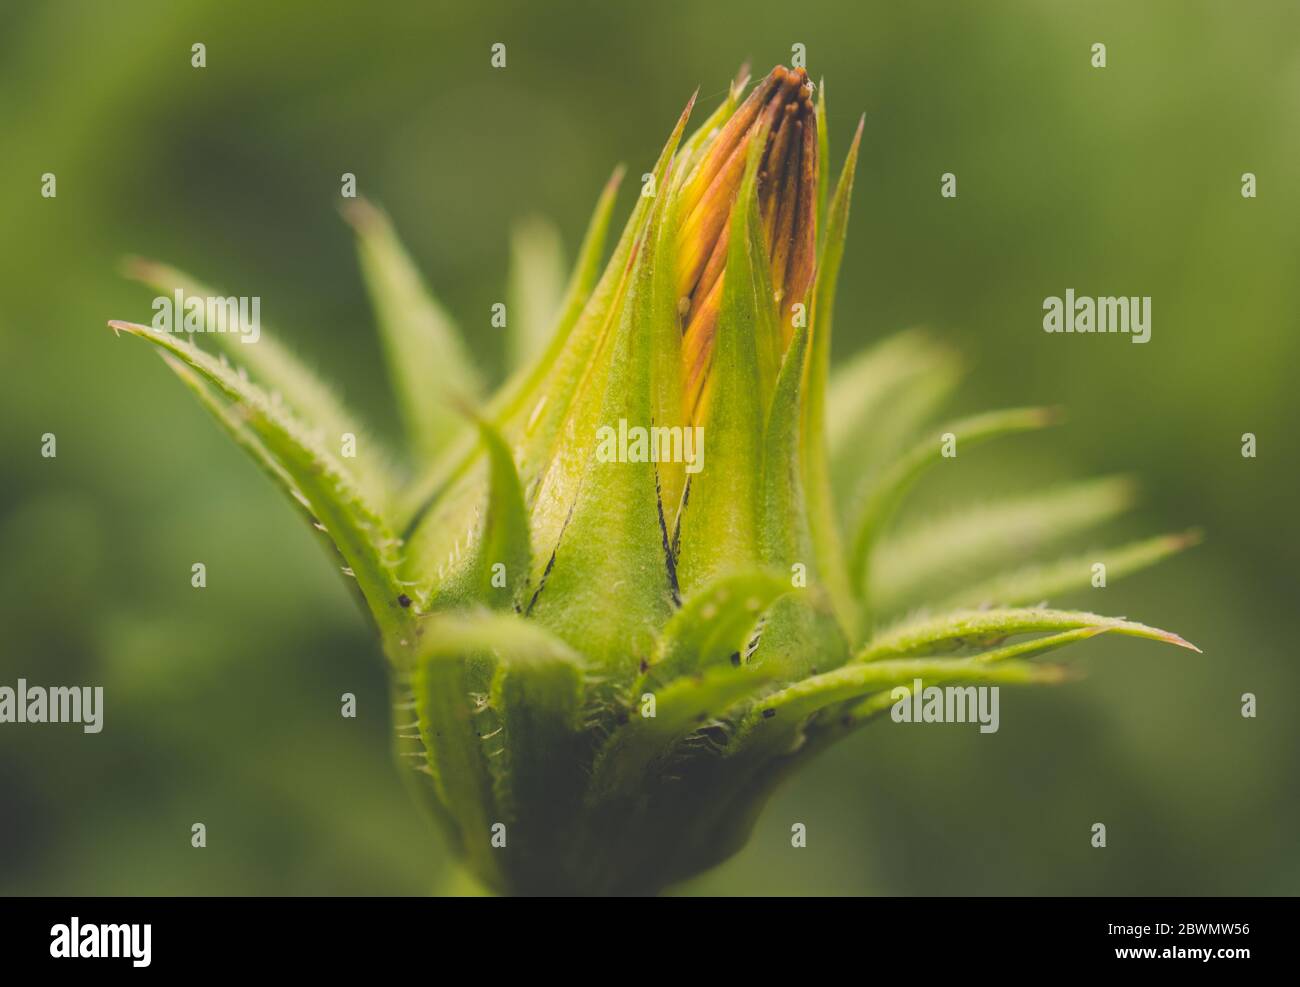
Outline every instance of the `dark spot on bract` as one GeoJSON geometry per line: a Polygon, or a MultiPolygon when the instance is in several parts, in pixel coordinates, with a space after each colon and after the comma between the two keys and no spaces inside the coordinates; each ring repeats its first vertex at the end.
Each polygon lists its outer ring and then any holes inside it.
{"type": "Polygon", "coordinates": [[[730,657],[731,664],[738,667],[741,662],[741,656],[739,652],[734,652],[730,657]]]}
{"type": "Polygon", "coordinates": [[[774,717],[776,714],[776,710],[769,708],[762,711],[762,715],[765,719],[774,717]]]}
{"type": "Polygon", "coordinates": [[[404,608],[410,607],[412,603],[412,599],[406,594],[400,594],[396,601],[404,608]]]}
{"type": "Polygon", "coordinates": [[[644,674],[648,669],[648,663],[646,659],[642,658],[640,661],[639,666],[640,672],[644,674]]]}

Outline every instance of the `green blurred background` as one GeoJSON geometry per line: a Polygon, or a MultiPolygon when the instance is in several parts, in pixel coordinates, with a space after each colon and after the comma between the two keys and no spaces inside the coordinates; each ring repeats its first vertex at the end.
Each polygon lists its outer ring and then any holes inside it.
{"type": "Polygon", "coordinates": [[[162,258],[234,293],[262,296],[262,314],[380,427],[394,424],[350,233],[337,215],[342,171],[392,212],[403,237],[487,366],[500,367],[503,343],[487,314],[504,289],[511,225],[532,213],[555,218],[571,255],[599,187],[617,161],[644,172],[692,90],[710,111],[742,59],[764,71],[803,42],[812,74],[826,77],[836,171],[859,113],[867,120],[836,326],[839,356],[904,326],[926,325],[964,350],[971,370],[957,410],[1040,402],[1066,408],[1065,428],[980,451],[921,494],[931,504],[1019,490],[1051,478],[1136,471],[1146,494],[1130,533],[1202,526],[1206,544],[1154,570],[1070,602],[1176,629],[1205,649],[1203,657],[1123,639],[1091,641],[1075,658],[1088,677],[1064,688],[1003,696],[1002,729],[869,727],[781,790],[742,855],[683,889],[703,893],[1283,894],[1300,892],[1300,664],[1296,657],[1297,330],[1300,326],[1300,5],[1278,2],[717,3],[361,4],[218,2],[4,2],[0,17],[0,684],[103,684],[108,698],[104,733],[88,737],[72,726],[0,727],[0,893],[425,893],[449,886],[450,862],[392,765],[382,661],[343,585],[289,508],[148,349],[105,329],[109,317],[149,321],[151,293],[119,277],[124,254],[162,258]],[[1066,290],[1153,296],[1153,340],[1043,334],[1041,299],[1066,290]],[[206,561],[208,590],[190,589],[189,566],[206,561]],[[940,199],[939,175],[957,173],[959,198],[940,199]],[[808,848],[789,848],[791,822],[808,824],[808,848]],[[491,71],[487,51],[506,42],[509,68],[491,71]],[[359,696],[359,718],[339,717],[342,692],[359,696]],[[1240,694],[1259,695],[1258,719],[1240,717],[1240,694]],[[57,433],[57,459],[39,457],[41,433],[57,433]],[[1258,174],[1258,199],[1240,197],[1243,171],[1258,174]],[[1090,45],[1108,44],[1108,68],[1090,68],[1090,45]],[[207,824],[208,848],[189,848],[193,821],[207,824]],[[1093,822],[1108,824],[1109,847],[1089,847],[1093,822]],[[190,68],[190,44],[206,43],[208,68],[190,68]],[[58,198],[40,198],[43,172],[57,173],[58,198]],[[1258,434],[1258,459],[1239,455],[1245,431],[1258,434]]]}

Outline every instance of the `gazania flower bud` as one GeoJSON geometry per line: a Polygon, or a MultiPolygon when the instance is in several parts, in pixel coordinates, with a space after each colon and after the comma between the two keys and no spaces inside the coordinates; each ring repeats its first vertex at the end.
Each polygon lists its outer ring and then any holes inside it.
{"type": "MultiPolygon", "coordinates": [[[[854,364],[837,393],[829,388],[832,301],[847,228],[858,136],[829,199],[819,194],[826,145],[824,89],[815,105],[806,72],[777,67],[741,102],[739,84],[695,135],[684,136],[694,99],[680,116],[606,265],[600,265],[618,180],[602,193],[561,311],[541,351],[489,398],[446,314],[427,293],[385,214],[373,208],[350,209],[406,427],[404,457],[389,456],[332,393],[265,331],[255,346],[211,337],[240,368],[157,326],[111,323],[161,349],[169,365],[334,549],[372,619],[391,665],[400,754],[464,864],[487,886],[505,892],[650,892],[699,872],[739,850],[772,788],[807,758],[888,709],[895,689],[926,680],[985,685],[1059,681],[1062,670],[1024,659],[1106,632],[1190,645],[1177,636],[1123,619],[1022,605],[1074,587],[1091,558],[1022,569],[965,588],[946,614],[919,594],[1006,537],[950,523],[875,552],[886,523],[919,473],[940,460],[937,428],[898,458],[872,457],[855,440],[891,412],[879,398],[946,371],[930,350],[905,337],[887,355],[854,364]],[[828,419],[854,441],[831,444],[828,419]],[[339,437],[363,451],[339,454],[339,437]]],[[[1108,516],[1125,496],[1106,486],[1019,504],[1010,520],[1017,532],[1108,516]]],[[[1051,423],[1039,409],[1013,409],[949,423],[945,441],[973,442],[1051,423]]],[[[1188,543],[1167,538],[1112,552],[1113,572],[1153,562],[1188,543]]],[[[133,270],[168,293],[212,294],[168,269],[149,264],[133,270]]]]}

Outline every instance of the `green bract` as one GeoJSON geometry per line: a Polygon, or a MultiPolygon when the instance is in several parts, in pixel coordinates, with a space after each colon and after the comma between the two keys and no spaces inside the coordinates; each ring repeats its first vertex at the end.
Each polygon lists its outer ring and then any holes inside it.
{"type": "MultiPolygon", "coordinates": [[[[1189,536],[1170,536],[1046,565],[1029,565],[1031,554],[1121,512],[1133,498],[1129,482],[1114,478],[1017,498],[894,533],[889,523],[914,481],[942,461],[943,442],[973,443],[1050,424],[1056,416],[1042,409],[1013,409],[924,428],[958,376],[952,354],[920,334],[899,335],[830,374],[831,308],[843,250],[861,125],[834,190],[827,195],[825,110],[804,73],[777,68],[742,101],[743,81],[693,136],[682,138],[692,106],[679,119],[605,265],[600,264],[620,174],[603,191],[566,289],[555,283],[555,238],[535,225],[517,238],[509,315],[510,351],[526,361],[490,396],[447,314],[431,297],[382,211],[360,202],[347,209],[374,301],[406,442],[390,454],[267,330],[247,346],[233,333],[213,333],[219,358],[181,337],[118,321],[112,327],[147,340],[335,550],[375,625],[392,669],[400,757],[417,770],[419,789],[468,867],[491,889],[509,892],[653,892],[715,864],[740,848],[773,786],[814,753],[889,707],[891,688],[915,680],[1004,684],[1058,681],[1062,670],[1028,658],[1107,631],[1191,646],[1172,633],[1093,614],[1021,607],[1088,584],[1094,558],[1108,562],[1111,578],[1187,545],[1189,536]]],[[[137,262],[132,273],[161,291],[212,294],[173,270],[137,262]]]]}

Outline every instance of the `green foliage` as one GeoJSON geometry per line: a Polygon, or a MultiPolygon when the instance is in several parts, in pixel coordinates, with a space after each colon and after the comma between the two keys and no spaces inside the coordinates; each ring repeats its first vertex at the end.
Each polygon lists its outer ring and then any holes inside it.
{"type": "Polygon", "coordinates": [[[936,617],[924,617],[905,621],[879,634],[854,658],[854,662],[866,662],[917,654],[934,654],[999,641],[1009,636],[1036,632],[1071,630],[1091,627],[1172,644],[1193,650],[1198,650],[1176,634],[1130,621],[1083,612],[1054,610],[1045,608],[1021,608],[1015,609],[963,610],[936,617]]]}
{"type": "Polygon", "coordinates": [[[392,384],[407,435],[408,446],[413,456],[424,458],[435,456],[456,434],[458,422],[453,401],[478,400],[483,386],[455,324],[426,288],[416,266],[402,246],[387,215],[364,200],[358,199],[343,212],[356,231],[361,267],[372,298],[392,384]]]}
{"type": "Polygon", "coordinates": [[[996,568],[1020,563],[1027,557],[1076,534],[1119,515],[1134,503],[1134,484],[1128,478],[1118,477],[1080,482],[1040,493],[994,501],[944,517],[930,518],[903,531],[883,538],[876,548],[871,569],[871,597],[880,610],[888,612],[950,588],[996,568]]]}
{"type": "Polygon", "coordinates": [[[945,460],[945,442],[952,441],[954,451],[998,437],[1041,428],[1053,423],[1056,417],[1047,409],[1025,408],[986,413],[969,417],[935,430],[915,443],[912,448],[896,459],[867,493],[854,526],[850,570],[861,585],[865,584],[868,565],[877,540],[910,489],[925,473],[945,460]]]}
{"type": "Polygon", "coordinates": [[[561,310],[565,286],[563,251],[559,233],[552,223],[540,217],[533,217],[515,227],[511,237],[511,265],[507,291],[509,364],[513,369],[530,365],[545,348],[561,310]]]}
{"type": "MultiPolygon", "coordinates": [[[[352,474],[314,432],[282,404],[252,383],[245,376],[186,341],[133,323],[110,322],[115,332],[125,332],[158,346],[173,362],[189,368],[219,392],[223,401],[213,395],[204,403],[219,414],[218,421],[229,431],[237,420],[243,419],[261,447],[256,459],[289,497],[309,509],[311,524],[324,531],[345,561],[344,575],[355,580],[391,656],[406,644],[410,635],[410,617],[400,601],[404,597],[396,573],[398,540],[377,508],[365,498],[352,474]]],[[[245,439],[244,448],[259,448],[245,439]]],[[[192,387],[196,382],[191,374],[186,379],[192,387]]]]}

